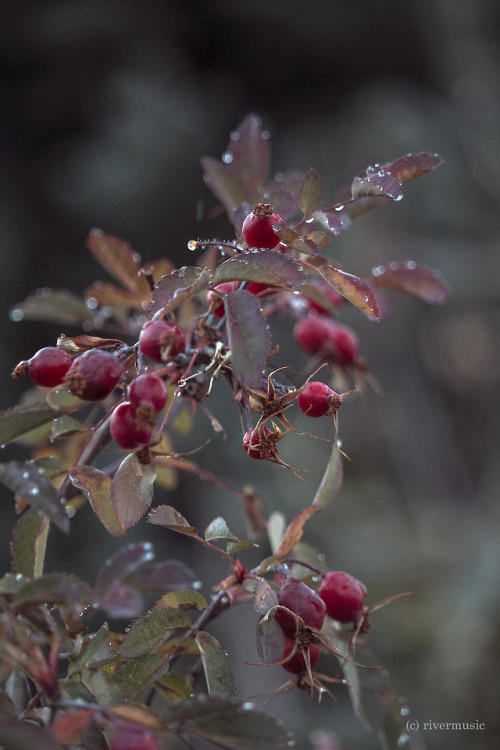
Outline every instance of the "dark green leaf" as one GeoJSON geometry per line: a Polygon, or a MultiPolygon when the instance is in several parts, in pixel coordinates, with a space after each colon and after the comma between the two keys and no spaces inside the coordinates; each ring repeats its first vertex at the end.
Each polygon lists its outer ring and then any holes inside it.
{"type": "Polygon", "coordinates": [[[411,260],[404,263],[391,262],[388,266],[378,266],[372,270],[372,285],[393,289],[410,294],[430,304],[443,304],[448,298],[449,290],[445,282],[436,270],[418,265],[411,260]]]}
{"type": "Polygon", "coordinates": [[[318,269],[325,280],[339,291],[346,299],[357,307],[369,317],[378,322],[380,318],[377,298],[370,286],[358,277],[340,270],[328,265],[324,265],[318,269]]]}
{"type": "Polygon", "coordinates": [[[227,654],[217,640],[210,634],[200,630],[196,635],[195,639],[199,649],[202,662],[209,695],[224,698],[230,698],[234,697],[236,689],[235,683],[227,654]]]}
{"type": "Polygon", "coordinates": [[[88,465],[74,466],[70,473],[70,479],[73,485],[82,492],[90,503],[94,512],[108,532],[114,536],[119,536],[124,534],[124,530],[120,524],[112,503],[111,496],[111,480],[109,476],[103,472],[88,465]]]}
{"type": "Polygon", "coordinates": [[[34,508],[29,508],[19,519],[13,531],[11,545],[12,569],[14,573],[23,575],[29,578],[37,578],[42,575],[49,527],[49,518],[34,508]]]}
{"type": "Polygon", "coordinates": [[[166,313],[171,311],[202,290],[207,288],[210,280],[210,271],[206,268],[191,267],[185,266],[167,275],[162,277],[155,286],[152,293],[152,300],[147,314],[152,317],[158,312],[166,313]]]}
{"type": "Polygon", "coordinates": [[[153,496],[156,473],[156,466],[154,461],[144,465],[139,462],[135,454],[131,453],[121,463],[111,482],[111,495],[113,506],[122,529],[127,529],[137,523],[150,506],[153,496]]]}
{"type": "Polygon", "coordinates": [[[65,509],[60,500],[54,487],[40,471],[32,461],[12,461],[0,465],[0,481],[12,491],[24,499],[28,504],[44,513],[56,526],[68,534],[70,525],[68,516],[65,509]]]}
{"type": "Polygon", "coordinates": [[[13,321],[28,320],[34,320],[60,324],[60,325],[81,327],[85,324],[93,323],[94,314],[81,298],[66,290],[54,290],[46,288],[41,290],[34,295],[29,296],[26,300],[15,305],[10,311],[10,316],[13,321]]]}
{"type": "Polygon", "coordinates": [[[285,646],[285,636],[281,627],[277,622],[272,613],[269,615],[264,615],[259,621],[257,627],[257,648],[260,657],[265,664],[274,664],[282,660],[285,646]]]}
{"type": "Polygon", "coordinates": [[[219,747],[229,750],[283,750],[290,747],[291,737],[280,722],[272,716],[261,711],[255,709],[251,703],[245,703],[238,707],[210,716],[201,717],[189,730],[197,736],[202,737],[219,747]]]}
{"type": "Polygon", "coordinates": [[[92,667],[84,667],[81,671],[79,677],[84,687],[90,692],[94,699],[92,702],[96,701],[101,705],[106,705],[119,704],[123,703],[125,691],[122,691],[118,680],[114,674],[112,678],[99,669],[92,667]]]}
{"type": "Polygon", "coordinates": [[[36,404],[30,404],[17,406],[0,413],[0,445],[4,445],[15,439],[24,435],[32,430],[50,422],[55,418],[59,417],[62,413],[74,411],[76,407],[72,406],[56,410],[44,401],[36,404]]]}
{"type": "Polygon", "coordinates": [[[92,601],[92,593],[90,588],[86,583],[71,575],[63,573],[49,573],[26,583],[18,590],[13,600],[13,607],[20,607],[30,603],[40,604],[74,604],[83,608],[92,601]]]}
{"type": "Polygon", "coordinates": [[[305,176],[300,189],[299,200],[300,207],[305,217],[312,217],[315,212],[322,208],[324,197],[324,186],[319,176],[315,170],[311,169],[305,176]]]}
{"type": "Polygon", "coordinates": [[[340,451],[336,442],[334,442],[327,466],[326,466],[323,477],[312,504],[320,510],[328,505],[341,487],[343,479],[343,468],[340,451]]]}
{"type": "Polygon", "coordinates": [[[285,255],[277,251],[261,249],[257,249],[230,258],[219,265],[214,275],[213,282],[217,284],[230,280],[253,281],[279,286],[298,286],[306,280],[306,276],[298,264],[285,255]]]}
{"type": "Polygon", "coordinates": [[[136,658],[150,653],[180,630],[185,630],[191,626],[191,620],[179,609],[167,607],[154,610],[147,613],[133,623],[119,649],[119,654],[126,658],[136,658]]]}
{"type": "Polygon", "coordinates": [[[169,663],[167,658],[161,654],[153,653],[149,653],[141,657],[134,659],[118,669],[114,676],[114,682],[126,697],[130,699],[159,679],[169,670],[169,663]]]}
{"type": "Polygon", "coordinates": [[[47,730],[34,723],[15,719],[1,711],[0,713],[0,742],[1,746],[9,750],[39,750],[63,750],[62,745],[55,741],[47,730]]]}
{"type": "Polygon", "coordinates": [[[162,526],[178,532],[192,536],[196,536],[198,533],[196,529],[190,525],[186,519],[172,507],[163,505],[164,506],[158,506],[151,510],[147,519],[149,523],[162,526]]]}
{"type": "Polygon", "coordinates": [[[258,302],[252,294],[243,289],[238,289],[228,294],[224,299],[229,345],[231,352],[231,360],[235,377],[240,384],[252,388],[257,388],[261,386],[262,375],[270,349],[270,336],[265,319],[258,302]]]}

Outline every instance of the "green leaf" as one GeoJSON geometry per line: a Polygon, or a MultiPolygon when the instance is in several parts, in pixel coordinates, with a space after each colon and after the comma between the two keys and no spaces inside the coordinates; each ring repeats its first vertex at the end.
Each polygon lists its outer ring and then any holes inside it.
{"type": "Polygon", "coordinates": [[[204,631],[200,631],[196,634],[195,639],[199,649],[207,685],[209,695],[226,698],[234,697],[236,689],[235,683],[227,654],[217,640],[210,634],[204,631]]]}
{"type": "Polygon", "coordinates": [[[156,603],[155,608],[166,607],[178,608],[182,610],[191,609],[201,610],[207,608],[207,601],[199,592],[192,589],[185,589],[183,590],[171,591],[163,595],[160,600],[156,603]]]}
{"type": "Polygon", "coordinates": [[[158,682],[156,686],[157,691],[170,703],[181,701],[191,697],[193,694],[193,687],[188,681],[183,678],[173,674],[167,673],[158,682]]]}
{"type": "Polygon", "coordinates": [[[280,722],[271,715],[255,709],[251,703],[245,703],[238,707],[229,708],[224,711],[214,715],[201,717],[195,724],[188,727],[191,733],[227,750],[284,750],[290,747],[291,737],[280,722]]]}
{"type": "Polygon", "coordinates": [[[257,249],[230,258],[219,265],[214,274],[213,281],[216,285],[225,281],[239,280],[244,281],[254,281],[284,287],[295,287],[303,283],[307,278],[300,266],[284,254],[273,250],[257,249]]]}
{"type": "Polygon", "coordinates": [[[259,304],[255,297],[244,289],[238,289],[225,296],[224,301],[229,345],[231,352],[231,360],[235,377],[240,384],[252,388],[260,388],[262,381],[262,376],[270,348],[270,334],[259,304]]]}
{"type": "Polygon", "coordinates": [[[314,498],[312,505],[316,507],[320,510],[327,506],[339,490],[342,484],[343,478],[343,468],[340,451],[336,442],[332,446],[332,450],[319,487],[314,498]]]}
{"type": "Polygon", "coordinates": [[[34,405],[30,404],[17,406],[0,413],[0,445],[4,445],[24,435],[32,430],[50,422],[63,413],[75,410],[75,406],[56,410],[49,405],[45,401],[34,405]]]}
{"type": "Polygon", "coordinates": [[[322,208],[324,197],[324,186],[319,176],[315,170],[311,169],[305,176],[300,189],[299,198],[299,205],[305,217],[311,217],[316,211],[322,208]]]}
{"type": "Polygon", "coordinates": [[[76,421],[73,417],[66,415],[55,418],[52,423],[50,437],[52,441],[62,436],[67,436],[79,432],[88,432],[89,428],[77,420],[76,421]]]}
{"type": "Polygon", "coordinates": [[[410,294],[430,304],[443,304],[449,296],[448,286],[436,270],[418,265],[411,260],[404,263],[391,262],[388,266],[379,266],[373,269],[371,281],[373,285],[392,289],[410,294]]]}
{"type": "Polygon", "coordinates": [[[133,623],[119,649],[119,654],[126,658],[136,658],[150,653],[166,641],[174,634],[181,630],[185,630],[191,627],[191,621],[185,614],[178,609],[168,607],[150,611],[133,623]]]}
{"type": "Polygon", "coordinates": [[[130,699],[159,679],[169,670],[169,661],[164,655],[156,653],[149,653],[138,658],[134,659],[117,670],[114,676],[114,681],[116,685],[127,698],[130,699]]]}
{"type": "Polygon", "coordinates": [[[114,674],[112,679],[100,669],[91,667],[84,667],[79,676],[82,684],[91,694],[100,705],[123,704],[125,690],[123,692],[114,674]]]}
{"type": "Polygon", "coordinates": [[[68,669],[68,676],[71,676],[88,667],[97,667],[102,664],[106,663],[112,658],[112,654],[110,644],[110,632],[107,623],[104,623],[93,637],[89,640],[84,650],[80,653],[78,657],[70,662],[68,669]]]}
{"type": "Polygon", "coordinates": [[[272,613],[269,615],[264,615],[259,621],[257,627],[257,648],[260,657],[265,664],[273,664],[282,660],[285,646],[285,636],[281,627],[277,622],[272,613]]]}
{"type": "Polygon", "coordinates": [[[34,508],[30,508],[20,517],[13,530],[11,547],[12,569],[14,573],[23,575],[29,578],[37,578],[42,575],[49,527],[50,523],[48,517],[34,508]]]}
{"type": "Polygon", "coordinates": [[[184,266],[161,278],[155,286],[152,293],[152,300],[148,310],[148,315],[152,317],[161,310],[163,315],[173,310],[185,301],[204,289],[208,288],[211,275],[207,268],[202,268],[184,266]]]}
{"type": "Polygon", "coordinates": [[[148,286],[144,277],[139,275],[140,267],[140,257],[126,241],[105,233],[97,228],[90,231],[87,241],[87,247],[95,258],[108,272],[112,276],[123,284],[127,289],[134,291],[141,287],[147,290],[148,286]]]}
{"type": "Polygon", "coordinates": [[[60,500],[54,487],[40,471],[32,461],[12,461],[0,465],[0,481],[12,491],[21,497],[30,505],[43,513],[59,528],[65,533],[69,532],[70,524],[68,516],[64,507],[60,500]]]}
{"type": "Polygon", "coordinates": [[[251,113],[232,134],[222,161],[208,156],[201,159],[206,184],[223,204],[231,219],[233,209],[245,202],[252,205],[258,201],[257,191],[266,179],[268,173],[269,157],[269,143],[258,116],[251,113]]]}
{"type": "Polygon", "coordinates": [[[147,521],[152,524],[163,526],[180,533],[192,536],[197,536],[198,532],[195,527],[191,526],[185,518],[176,510],[170,506],[162,505],[154,508],[148,515],[147,521]]]}
{"type": "Polygon", "coordinates": [[[63,573],[49,573],[26,583],[18,590],[13,599],[13,607],[19,607],[29,604],[69,604],[81,606],[82,610],[92,601],[92,592],[88,585],[74,576],[63,573]]]}
{"type": "Polygon", "coordinates": [[[121,463],[111,482],[111,495],[113,506],[122,529],[127,529],[137,523],[151,505],[154,489],[154,482],[156,475],[156,466],[154,460],[145,465],[140,463],[135,453],[130,453],[121,463]]]}
{"type": "Polygon", "coordinates": [[[86,465],[74,466],[69,475],[73,486],[80,490],[88,500],[94,512],[108,532],[113,536],[120,536],[126,532],[121,526],[111,500],[111,480],[109,476],[103,472],[93,467],[86,465]]]}
{"type": "Polygon", "coordinates": [[[9,750],[39,750],[63,750],[62,746],[52,738],[51,734],[45,729],[32,722],[22,721],[13,718],[4,712],[0,712],[0,745],[9,750]]]}
{"type": "Polygon", "coordinates": [[[92,324],[94,320],[94,312],[90,310],[81,298],[66,290],[56,290],[45,288],[34,295],[29,296],[26,300],[15,305],[10,311],[10,318],[16,321],[25,320],[43,321],[68,326],[73,326],[81,328],[84,324],[92,324]]]}
{"type": "Polygon", "coordinates": [[[370,286],[358,277],[345,272],[328,265],[324,265],[319,268],[319,272],[327,282],[337,289],[345,298],[357,307],[369,317],[379,322],[380,318],[377,298],[370,286]]]}
{"type": "Polygon", "coordinates": [[[215,541],[231,541],[235,542],[239,541],[237,537],[232,534],[229,529],[225,520],[221,517],[216,517],[206,528],[204,534],[205,540],[210,542],[215,541]]]}

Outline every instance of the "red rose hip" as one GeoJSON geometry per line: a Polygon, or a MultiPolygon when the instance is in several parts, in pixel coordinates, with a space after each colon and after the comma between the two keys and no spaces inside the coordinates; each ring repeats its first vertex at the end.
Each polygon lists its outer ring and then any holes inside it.
{"type": "Polygon", "coordinates": [[[330,413],[335,413],[341,405],[341,397],[327,385],[320,381],[309,381],[299,394],[297,398],[298,405],[302,412],[311,417],[318,418],[330,413]]]}
{"type": "Polygon", "coordinates": [[[158,376],[153,373],[146,373],[137,377],[129,386],[128,391],[128,400],[136,410],[143,404],[150,404],[156,412],[160,412],[165,406],[167,400],[168,392],[164,381],[158,376]]]}
{"type": "Polygon", "coordinates": [[[119,381],[122,370],[122,365],[119,359],[112,354],[101,349],[93,349],[85,352],[74,359],[64,379],[64,383],[70,392],[83,400],[92,401],[101,400],[111,393],[119,381]]]}
{"type": "MultiPolygon", "coordinates": [[[[306,671],[307,667],[304,653],[298,648],[295,653],[286,661],[281,666],[288,672],[295,674],[299,674],[306,671]]],[[[314,667],[318,660],[322,650],[317,646],[312,643],[309,647],[309,656],[311,668],[314,667]]],[[[285,644],[282,658],[284,659],[292,653],[295,643],[294,639],[287,638],[285,644]]]]}
{"type": "Polygon", "coordinates": [[[19,364],[14,372],[14,378],[27,373],[30,378],[38,385],[45,387],[54,387],[60,385],[63,381],[65,376],[71,365],[73,360],[70,354],[65,350],[54,347],[45,347],[36,352],[27,362],[23,362],[19,364]]]}
{"type": "Polygon", "coordinates": [[[264,204],[260,203],[255,206],[253,210],[245,219],[242,226],[242,234],[249,247],[253,247],[269,249],[273,249],[280,243],[280,239],[273,229],[273,225],[283,221],[281,217],[275,212],[270,204],[264,204]]]}
{"type": "Polygon", "coordinates": [[[149,730],[145,728],[137,726],[132,726],[125,724],[118,724],[113,730],[110,739],[109,746],[109,750],[160,750],[160,745],[155,735],[149,730]]]}
{"type": "MultiPolygon", "coordinates": [[[[259,431],[253,428],[246,432],[243,437],[243,447],[249,456],[255,459],[264,459],[264,447],[261,442],[259,431]]],[[[266,427],[264,429],[264,436],[266,437],[270,434],[270,430],[266,427]]]]}
{"type": "Polygon", "coordinates": [[[139,338],[139,343],[141,350],[145,356],[154,361],[159,362],[165,362],[173,360],[179,353],[183,351],[185,345],[184,334],[181,328],[174,323],[160,319],[146,322],[141,331],[139,338]]]}
{"type": "Polygon", "coordinates": [[[363,608],[367,591],[365,585],[349,574],[342,571],[330,571],[325,574],[319,588],[318,592],[325,604],[327,614],[333,619],[342,623],[353,622],[357,619],[363,608]]]}
{"type": "Polygon", "coordinates": [[[142,448],[150,442],[153,434],[154,427],[147,423],[140,423],[137,419],[136,411],[133,405],[129,402],[123,402],[116,407],[111,416],[110,425],[111,436],[120,447],[126,450],[136,450],[142,448]]]}
{"type": "MultiPolygon", "coordinates": [[[[284,585],[278,593],[278,602],[281,607],[285,607],[292,612],[301,617],[306,625],[317,629],[321,629],[324,619],[326,610],[324,602],[321,598],[313,589],[303,582],[292,580],[284,585]]],[[[295,618],[288,612],[284,609],[277,608],[274,615],[275,619],[281,627],[287,637],[292,638],[296,635],[297,626],[295,618]]]]}

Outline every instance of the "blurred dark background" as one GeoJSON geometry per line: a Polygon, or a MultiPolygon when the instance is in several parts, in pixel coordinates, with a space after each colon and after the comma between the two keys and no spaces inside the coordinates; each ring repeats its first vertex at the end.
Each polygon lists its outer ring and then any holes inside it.
{"type": "MultiPolygon", "coordinates": [[[[224,217],[208,218],[216,203],[203,182],[199,157],[223,153],[230,132],[250,112],[259,113],[272,136],[273,171],[317,169],[330,193],[366,166],[421,149],[439,153],[447,161],[439,170],[405,186],[405,198],[362,221],[332,243],[332,256],[360,275],[385,261],[410,259],[440,269],[453,290],[449,302],[439,309],[397,294],[389,297],[391,314],[377,327],[353,309],[342,317],[357,330],[381,395],[371,390],[343,405],[340,432],[348,456],[345,485],[333,505],[307,527],[307,540],[325,553],[329,567],[347,570],[367,583],[370,603],[404,590],[421,592],[375,614],[370,641],[417,721],[486,723],[482,732],[424,732],[413,740],[415,748],[498,748],[500,572],[498,489],[500,484],[498,386],[500,170],[500,7],[495,0],[378,0],[282,0],[246,2],[187,0],[22,0],[0,3],[0,201],[2,409],[16,403],[25,386],[9,379],[13,365],[54,341],[60,327],[9,320],[9,309],[40,286],[80,290],[105,274],[85,251],[85,236],[94,225],[130,241],[146,261],[165,255],[181,266],[195,261],[186,244],[192,237],[231,236],[224,217]]],[[[261,491],[270,510],[280,509],[289,517],[312,499],[329,451],[325,444],[303,438],[283,445],[283,458],[310,470],[305,484],[275,465],[252,465],[239,447],[239,420],[228,412],[229,388],[217,387],[212,408],[231,435],[226,444],[215,438],[196,458],[238,486],[250,481],[261,491]]],[[[305,694],[293,693],[270,704],[296,733],[299,747],[319,749],[317,729],[342,736],[345,749],[376,748],[379,743],[356,726],[349,704],[314,706],[305,694]]],[[[54,531],[47,569],[69,569],[92,582],[100,565],[116,546],[85,510],[75,519],[70,540],[54,531]]],[[[232,657],[241,696],[269,690],[282,682],[282,670],[246,666],[245,660],[255,660],[254,620],[235,610],[213,627],[232,657]]],[[[241,513],[233,499],[194,478],[183,479],[166,498],[200,528],[221,513],[236,533],[245,534],[241,513]]],[[[219,562],[176,535],[141,524],[130,532],[130,540],[153,538],[159,558],[179,556],[203,573],[208,587],[225,573],[219,562]]],[[[9,569],[8,541],[14,520],[11,496],[2,493],[2,567],[9,569]]],[[[196,418],[196,444],[211,436],[203,414],[196,418]]]]}

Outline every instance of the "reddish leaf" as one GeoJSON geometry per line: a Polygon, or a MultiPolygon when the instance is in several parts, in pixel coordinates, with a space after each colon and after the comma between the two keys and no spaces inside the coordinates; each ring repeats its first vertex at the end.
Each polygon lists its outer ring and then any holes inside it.
{"type": "Polygon", "coordinates": [[[234,375],[240,384],[252,388],[257,388],[261,386],[262,375],[270,349],[270,336],[265,319],[262,313],[259,303],[253,295],[244,289],[239,289],[230,293],[224,298],[229,344],[234,375]]]}
{"type": "Polygon", "coordinates": [[[299,211],[299,196],[300,190],[304,177],[301,173],[280,173],[267,183],[264,195],[265,200],[270,203],[281,217],[286,221],[299,211]]]}
{"type": "Polygon", "coordinates": [[[285,643],[285,636],[281,627],[272,615],[263,616],[259,621],[257,625],[257,648],[259,656],[265,664],[274,664],[282,660],[285,643]]]}
{"type": "Polygon", "coordinates": [[[305,217],[311,217],[315,212],[320,210],[323,204],[324,196],[324,187],[320,177],[312,168],[305,176],[302,182],[299,195],[299,205],[305,217]]]}
{"type": "Polygon", "coordinates": [[[171,506],[162,505],[152,509],[148,516],[147,521],[155,525],[160,525],[175,531],[192,536],[197,536],[198,534],[196,528],[190,526],[186,519],[171,506]]]}
{"type": "Polygon", "coordinates": [[[131,453],[121,463],[111,482],[111,495],[113,506],[122,529],[127,529],[137,523],[150,506],[153,495],[153,485],[156,474],[156,468],[154,460],[145,466],[139,462],[136,455],[131,453]]]}
{"type": "Polygon", "coordinates": [[[97,596],[103,595],[110,586],[120,583],[128,576],[146,563],[151,562],[154,558],[153,545],[149,542],[139,542],[141,543],[131,544],[115,553],[112,557],[108,558],[100,570],[96,579],[95,590],[97,596]]]}
{"type": "Polygon", "coordinates": [[[269,158],[269,143],[266,134],[263,130],[260,118],[255,115],[249,115],[232,134],[226,151],[221,161],[210,157],[205,157],[201,159],[206,184],[223,204],[231,217],[233,209],[246,201],[252,206],[258,200],[257,190],[267,177],[269,158]]]}
{"type": "Polygon", "coordinates": [[[399,182],[405,182],[414,179],[439,167],[444,161],[439,155],[426,152],[420,152],[415,154],[408,154],[398,158],[384,166],[385,170],[396,177],[399,182]]]}
{"type": "Polygon", "coordinates": [[[87,241],[87,246],[94,257],[108,272],[112,276],[131,291],[142,291],[146,294],[150,291],[145,277],[139,276],[140,266],[140,257],[126,241],[105,233],[97,228],[90,231],[87,241]]]}
{"type": "Polygon", "coordinates": [[[120,536],[124,534],[124,530],[121,526],[111,500],[111,480],[109,476],[103,472],[91,466],[86,465],[74,466],[70,473],[70,479],[73,485],[82,492],[89,502],[94,512],[108,532],[113,536],[120,536]]]}
{"type": "Polygon", "coordinates": [[[214,275],[213,284],[219,284],[225,281],[237,280],[246,281],[254,281],[279,286],[296,286],[305,280],[305,276],[299,265],[282,253],[273,250],[257,249],[230,258],[219,265],[214,275]]]}
{"type": "Polygon", "coordinates": [[[203,289],[207,288],[210,278],[210,272],[206,269],[185,266],[161,278],[155,286],[152,295],[152,299],[148,313],[150,317],[161,310],[164,314],[171,311],[203,289]]]}
{"type": "MultiPolygon", "coordinates": [[[[149,565],[146,565],[132,575],[128,577],[128,582],[137,589],[144,592],[156,591],[164,593],[181,589],[194,588],[199,587],[199,580],[194,571],[185,564],[176,560],[166,560],[149,565]]],[[[150,519],[157,509],[155,508],[148,518],[148,522],[155,523],[155,521],[150,519]]]]}
{"type": "Polygon", "coordinates": [[[150,295],[149,288],[145,294],[139,294],[135,291],[131,291],[118,286],[110,282],[106,283],[98,281],[85,289],[84,294],[87,299],[95,299],[100,306],[121,307],[138,307],[143,300],[149,299],[150,295]]]}
{"type": "Polygon", "coordinates": [[[336,213],[335,210],[331,210],[319,211],[319,210],[314,213],[315,220],[335,235],[340,234],[345,228],[345,220],[341,217],[340,213],[336,213]]]}
{"type": "Polygon", "coordinates": [[[369,317],[379,321],[379,311],[377,299],[373,291],[369,285],[358,277],[347,273],[331,266],[325,265],[318,269],[325,280],[334,287],[349,301],[356,306],[369,317]]]}
{"type": "Polygon", "coordinates": [[[353,199],[369,196],[385,196],[394,200],[402,199],[403,193],[400,182],[395,177],[382,167],[378,169],[374,167],[369,167],[366,171],[355,177],[352,183],[352,195],[353,199]]]}
{"type": "Polygon", "coordinates": [[[404,263],[393,262],[386,266],[378,266],[372,270],[372,285],[389,288],[408,293],[431,304],[442,304],[447,300],[449,293],[448,287],[438,272],[432,269],[418,265],[411,260],[404,263]]]}
{"type": "Polygon", "coordinates": [[[93,708],[84,708],[64,713],[59,713],[51,724],[50,731],[55,740],[65,745],[69,744],[87,728],[93,720],[95,713],[93,708]]]}
{"type": "Polygon", "coordinates": [[[80,327],[91,324],[94,319],[94,312],[87,307],[84,300],[69,291],[44,288],[33,295],[29,296],[26,300],[15,305],[9,312],[11,319],[17,322],[23,320],[32,320],[80,327]]]}

